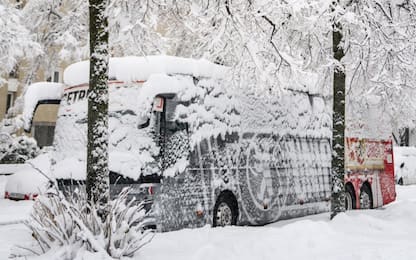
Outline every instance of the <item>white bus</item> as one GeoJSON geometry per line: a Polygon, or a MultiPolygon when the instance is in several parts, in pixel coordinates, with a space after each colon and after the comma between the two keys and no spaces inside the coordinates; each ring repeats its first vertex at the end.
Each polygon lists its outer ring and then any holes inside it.
{"type": "MultiPolygon", "coordinates": [[[[109,80],[110,101],[109,110],[110,151],[109,158],[111,194],[116,195],[121,188],[127,185],[132,186],[134,195],[153,199],[150,208],[158,230],[165,231],[189,227],[198,227],[208,224],[215,226],[234,225],[261,225],[283,219],[329,211],[331,152],[331,110],[328,100],[307,85],[284,91],[278,95],[267,93],[258,94],[248,91],[235,91],[226,80],[228,69],[206,61],[166,56],[128,57],[110,59],[109,80]]],[[[62,94],[55,130],[52,169],[53,176],[63,183],[74,180],[82,182],[86,178],[87,106],[89,63],[85,61],[68,66],[64,74],[65,85],[62,94]]],[[[25,116],[29,130],[32,111],[25,116]]],[[[46,102],[48,98],[44,97],[39,102],[46,102]]]]}

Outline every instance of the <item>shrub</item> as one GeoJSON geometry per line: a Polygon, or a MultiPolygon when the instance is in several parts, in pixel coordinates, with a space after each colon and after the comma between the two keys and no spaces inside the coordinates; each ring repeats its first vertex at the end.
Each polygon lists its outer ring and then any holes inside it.
{"type": "Polygon", "coordinates": [[[42,196],[35,202],[33,211],[30,220],[25,223],[32,232],[32,234],[38,245],[34,248],[26,248],[29,252],[39,255],[47,254],[49,259],[73,259],[84,255],[93,253],[93,257],[112,258],[119,259],[122,257],[132,257],[138,250],[151,241],[153,237],[153,231],[145,228],[147,223],[145,210],[142,203],[138,203],[134,200],[127,201],[130,190],[125,188],[116,199],[109,202],[108,209],[108,214],[104,222],[97,214],[97,209],[94,204],[88,203],[85,192],[77,190],[72,196],[67,198],[59,191],[57,191],[47,196],[42,196]]]}
{"type": "Polygon", "coordinates": [[[7,142],[2,142],[0,145],[0,164],[24,163],[26,160],[31,159],[35,157],[39,154],[39,148],[35,139],[25,136],[19,136],[17,137],[11,137],[7,139],[7,142]]]}

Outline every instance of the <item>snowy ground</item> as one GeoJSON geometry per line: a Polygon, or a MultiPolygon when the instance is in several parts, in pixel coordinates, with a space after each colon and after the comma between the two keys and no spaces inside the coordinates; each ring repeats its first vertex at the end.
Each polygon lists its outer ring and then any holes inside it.
{"type": "MultiPolygon", "coordinates": [[[[416,186],[397,186],[398,197],[397,201],[380,209],[363,211],[352,211],[338,216],[332,221],[328,220],[329,214],[322,214],[286,221],[282,221],[262,227],[240,227],[214,228],[207,227],[196,229],[157,234],[151,243],[136,255],[137,259],[145,260],[188,259],[251,259],[320,259],[352,259],[356,260],[365,259],[412,260],[416,258],[416,186]]],[[[13,246],[17,244],[25,243],[31,239],[30,233],[23,224],[10,224],[28,217],[32,202],[16,202],[0,199],[0,259],[7,259],[13,246]]],[[[0,179],[0,188],[3,180],[0,179]]]]}
{"type": "Polygon", "coordinates": [[[4,190],[7,179],[7,176],[1,175],[0,176],[0,199],[3,198],[4,198],[4,196],[5,190],[4,190]]]}
{"type": "Polygon", "coordinates": [[[4,188],[7,176],[0,176],[0,246],[0,260],[6,259],[10,256],[12,247],[19,244],[23,241],[29,241],[31,238],[30,233],[28,230],[21,222],[29,216],[33,201],[20,201],[18,202],[4,199],[4,188]]]}
{"type": "Polygon", "coordinates": [[[363,211],[353,211],[337,216],[333,221],[329,221],[329,214],[323,214],[285,221],[281,221],[264,227],[255,227],[205,228],[194,230],[185,230],[157,235],[151,244],[144,248],[138,255],[141,260],[172,259],[289,259],[328,260],[339,259],[357,260],[362,259],[395,259],[412,260],[416,259],[416,186],[409,186],[405,187],[397,187],[398,197],[397,201],[380,209],[363,211]]]}

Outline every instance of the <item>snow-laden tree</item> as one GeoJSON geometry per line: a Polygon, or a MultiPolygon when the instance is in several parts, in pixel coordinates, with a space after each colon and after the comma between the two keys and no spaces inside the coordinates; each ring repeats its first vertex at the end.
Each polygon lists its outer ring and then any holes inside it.
{"type": "MultiPolygon", "coordinates": [[[[24,6],[22,10],[25,16],[25,21],[28,27],[37,37],[37,41],[42,47],[45,54],[41,56],[33,63],[34,67],[31,72],[36,73],[39,67],[48,68],[59,66],[59,63],[63,61],[77,61],[88,56],[88,3],[84,1],[40,0],[30,0],[24,6]]],[[[27,80],[30,82],[31,78],[27,80]]]]}
{"type": "MultiPolygon", "coordinates": [[[[335,151],[333,161],[333,216],[338,212],[343,211],[344,143],[345,115],[345,92],[347,95],[348,123],[353,131],[348,134],[361,136],[367,134],[369,129],[378,129],[384,125],[396,124],[400,117],[403,99],[409,107],[415,106],[402,98],[405,93],[413,93],[415,67],[414,36],[415,26],[413,1],[399,0],[366,1],[344,0],[337,1],[327,0],[293,1],[254,1],[248,0],[226,1],[167,1],[170,15],[166,15],[166,24],[175,24],[167,30],[170,37],[177,40],[173,50],[180,55],[206,58],[233,67],[234,77],[240,83],[239,87],[250,87],[262,92],[272,89],[278,91],[287,88],[297,88],[305,72],[312,71],[318,73],[320,88],[334,86],[334,133],[333,146],[335,151]],[[369,110],[381,110],[389,113],[373,125],[368,125],[369,110]],[[380,103],[374,106],[374,96],[378,97],[380,103]],[[364,121],[368,126],[362,127],[364,121]]],[[[370,134],[376,138],[380,136],[374,131],[370,134]]]]}
{"type": "MultiPolygon", "coordinates": [[[[364,125],[363,121],[376,117],[382,120],[382,124],[387,125],[389,129],[382,129],[386,132],[399,128],[415,126],[415,105],[411,97],[415,95],[416,86],[415,77],[415,29],[415,5],[413,1],[401,1],[383,1],[354,4],[355,15],[350,31],[354,33],[354,40],[349,42],[351,56],[347,61],[347,68],[350,72],[348,78],[348,92],[347,115],[355,120],[354,125],[364,125]],[[368,112],[374,106],[378,106],[378,114],[373,114],[368,112]],[[359,30],[355,28],[364,26],[370,29],[364,30],[359,30]],[[359,103],[364,104],[359,107],[359,103]]],[[[372,135],[380,135],[384,134],[373,130],[380,125],[370,122],[372,125],[364,126],[364,131],[372,131],[372,135]]]]}
{"type": "Polygon", "coordinates": [[[26,87],[32,83],[41,68],[46,74],[53,68],[59,67],[62,62],[69,62],[73,60],[78,60],[82,57],[87,57],[88,52],[87,45],[88,34],[86,29],[87,23],[87,15],[84,11],[87,7],[84,1],[67,1],[64,6],[63,1],[36,0],[32,0],[25,3],[20,11],[22,19],[22,23],[29,31],[34,36],[34,40],[41,51],[30,53],[33,55],[27,55],[24,60],[17,60],[20,64],[19,71],[24,77],[20,83],[23,87],[21,96],[17,98],[13,106],[9,111],[14,117],[9,119],[1,126],[3,130],[12,133],[22,127],[22,121],[19,116],[23,110],[24,101],[23,96],[26,91],[26,87]]]}
{"type": "Polygon", "coordinates": [[[300,3],[288,3],[284,1],[252,1],[248,0],[228,1],[208,1],[204,0],[192,1],[172,1],[166,3],[167,8],[164,23],[166,27],[166,33],[173,42],[172,52],[176,55],[207,59],[222,64],[233,67],[233,77],[238,87],[249,88],[262,92],[271,90],[278,92],[283,89],[289,88],[294,89],[303,88],[304,83],[301,76],[307,72],[315,70],[316,66],[310,66],[311,59],[306,59],[307,48],[300,48],[292,42],[299,40],[291,26],[303,16],[294,15],[300,3]]]}
{"type": "MultiPolygon", "coordinates": [[[[24,23],[31,33],[37,36],[35,40],[43,51],[42,55],[37,54],[28,59],[25,68],[20,68],[26,76],[22,83],[25,86],[29,85],[34,79],[40,68],[47,72],[52,68],[89,58],[88,45],[89,40],[88,29],[88,1],[74,0],[76,1],[62,0],[32,0],[23,5],[22,12],[24,23]]],[[[115,56],[157,54],[164,53],[166,49],[166,43],[158,31],[156,17],[158,13],[157,4],[146,5],[146,1],[111,0],[107,12],[109,19],[110,41],[110,54],[115,56]]],[[[23,99],[19,97],[11,110],[13,115],[17,115],[22,112],[23,104],[23,99]]],[[[13,130],[19,127],[19,119],[14,124],[13,130]]],[[[26,93],[24,88],[22,93],[26,93]]]]}
{"type": "Polygon", "coordinates": [[[41,50],[34,40],[29,30],[25,26],[24,22],[22,20],[22,16],[21,11],[16,8],[7,1],[5,0],[1,0],[0,3],[0,87],[2,87],[6,81],[8,73],[13,70],[20,59],[25,58],[29,58],[40,53],[41,50]]]}
{"type": "MultiPolygon", "coordinates": [[[[408,124],[400,114],[404,112],[403,106],[404,104],[408,113],[415,113],[408,107],[414,107],[413,103],[406,100],[403,96],[413,95],[416,85],[414,80],[415,68],[415,46],[414,37],[415,29],[414,4],[410,1],[384,0],[386,1],[339,1],[334,7],[334,22],[338,24],[343,28],[339,32],[342,36],[342,40],[339,45],[345,52],[338,67],[344,71],[348,79],[346,83],[347,89],[347,115],[348,135],[353,136],[375,138],[388,138],[394,126],[408,124]]],[[[338,184],[333,187],[334,192],[341,190],[344,174],[337,170],[338,184]]],[[[337,204],[333,204],[333,216],[342,209],[343,200],[341,194],[337,204]]],[[[340,145],[334,144],[334,150],[339,147],[338,156],[343,155],[340,145]]],[[[337,125],[340,121],[334,120],[334,131],[337,125]]],[[[334,98],[334,109],[336,102],[340,99],[334,98]]]]}
{"type": "MultiPolygon", "coordinates": [[[[37,33],[39,42],[41,43],[47,54],[44,58],[44,63],[53,65],[59,61],[73,62],[88,58],[88,43],[89,39],[88,32],[88,2],[79,0],[72,1],[66,0],[30,0],[23,8],[28,25],[32,31],[37,33]]],[[[110,0],[106,12],[108,17],[110,38],[109,39],[109,45],[112,56],[141,55],[157,54],[166,52],[166,44],[158,31],[159,5],[148,1],[110,0]]]]}
{"type": "Polygon", "coordinates": [[[109,35],[110,52],[112,56],[127,56],[131,55],[138,56],[143,56],[157,54],[165,54],[168,49],[168,40],[164,38],[162,34],[164,29],[160,22],[163,14],[163,6],[156,1],[140,0],[135,1],[123,0],[110,0],[107,10],[109,23],[109,35]]]}

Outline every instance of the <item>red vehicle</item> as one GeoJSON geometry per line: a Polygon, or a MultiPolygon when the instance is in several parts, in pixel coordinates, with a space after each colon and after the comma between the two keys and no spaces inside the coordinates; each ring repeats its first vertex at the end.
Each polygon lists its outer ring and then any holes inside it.
{"type": "Polygon", "coordinates": [[[346,209],[367,209],[379,207],[387,204],[395,200],[396,196],[394,177],[394,170],[392,140],[379,140],[352,138],[346,138],[345,154],[346,172],[345,178],[346,188],[346,209]]]}

